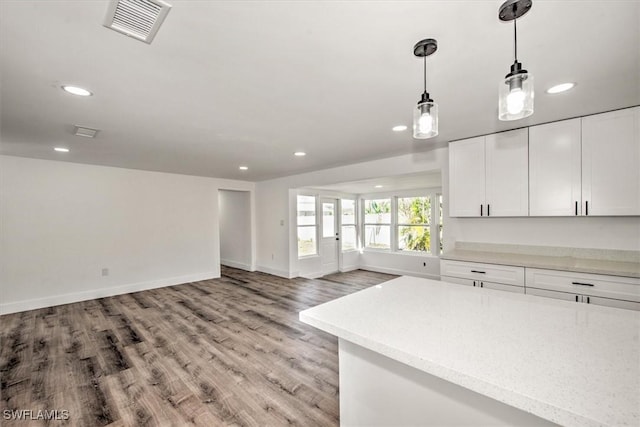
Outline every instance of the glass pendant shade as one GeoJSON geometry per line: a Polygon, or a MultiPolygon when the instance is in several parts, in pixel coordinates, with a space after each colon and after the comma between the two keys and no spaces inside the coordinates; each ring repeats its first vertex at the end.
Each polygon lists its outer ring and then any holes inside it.
{"type": "Polygon", "coordinates": [[[534,111],[534,85],[533,76],[528,73],[525,72],[521,73],[508,75],[499,85],[499,120],[503,121],[518,120],[532,115],[534,111]]]}
{"type": "Polygon", "coordinates": [[[426,139],[434,137],[438,135],[438,105],[431,100],[424,102],[420,102],[414,110],[413,123],[413,138],[418,139],[426,139]]]}

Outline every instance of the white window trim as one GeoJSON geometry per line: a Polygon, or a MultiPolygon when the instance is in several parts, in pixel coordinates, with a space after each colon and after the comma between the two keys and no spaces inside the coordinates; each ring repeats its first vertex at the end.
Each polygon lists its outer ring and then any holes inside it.
{"type": "Polygon", "coordinates": [[[361,222],[361,235],[362,235],[360,243],[362,250],[376,252],[390,252],[394,250],[394,243],[395,233],[393,229],[393,224],[395,220],[394,215],[395,204],[393,196],[387,195],[387,193],[381,194],[375,193],[375,194],[360,198],[361,210],[360,214],[361,222]],[[390,223],[369,223],[365,222],[365,200],[383,200],[388,198],[390,201],[390,223]],[[390,226],[390,248],[378,248],[366,247],[365,236],[365,232],[366,226],[390,226]]]}
{"type": "Polygon", "coordinates": [[[319,251],[319,210],[321,209],[319,206],[319,197],[317,194],[307,193],[298,193],[296,196],[296,242],[297,244],[298,238],[298,227],[315,227],[315,238],[314,242],[315,246],[315,254],[305,255],[299,255],[299,250],[296,243],[296,253],[298,259],[308,259],[320,256],[319,251]],[[297,202],[299,196],[314,197],[315,201],[315,224],[298,224],[298,209],[297,202]]]}

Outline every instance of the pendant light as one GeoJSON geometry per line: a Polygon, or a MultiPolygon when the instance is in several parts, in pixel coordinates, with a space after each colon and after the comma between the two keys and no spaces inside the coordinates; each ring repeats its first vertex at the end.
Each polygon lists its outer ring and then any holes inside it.
{"type": "Polygon", "coordinates": [[[413,124],[413,138],[418,139],[426,139],[434,137],[438,135],[438,106],[430,97],[426,89],[426,57],[434,53],[437,49],[437,41],[434,39],[425,39],[418,42],[414,47],[414,55],[423,58],[424,68],[424,91],[414,111],[413,124]]]}
{"type": "Polygon", "coordinates": [[[533,76],[522,68],[522,64],[517,60],[517,31],[516,20],[528,12],[532,5],[532,0],[508,0],[500,6],[498,18],[502,21],[513,21],[514,25],[514,62],[510,69],[510,73],[506,75],[504,81],[501,81],[499,87],[499,120],[503,121],[518,120],[532,115],[534,111],[534,93],[533,76]]]}

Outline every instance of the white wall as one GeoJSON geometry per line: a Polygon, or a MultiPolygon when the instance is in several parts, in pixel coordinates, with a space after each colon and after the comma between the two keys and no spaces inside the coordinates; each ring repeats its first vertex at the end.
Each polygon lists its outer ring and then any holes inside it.
{"type": "Polygon", "coordinates": [[[0,157],[0,313],[18,311],[210,278],[219,277],[218,188],[226,188],[253,190],[253,183],[162,173],[5,156],[0,157]],[[102,268],[110,269],[107,276],[102,275],[102,268]]]}
{"type": "MultiPolygon", "coordinates": [[[[258,239],[257,244],[257,270],[292,278],[300,271],[296,253],[295,216],[296,189],[333,184],[385,176],[401,175],[418,172],[441,170],[448,163],[447,148],[417,153],[334,168],[270,180],[256,183],[256,203],[258,239]]],[[[439,275],[439,270],[429,270],[429,274],[439,275]]]]}
{"type": "Polygon", "coordinates": [[[220,264],[242,269],[252,271],[251,240],[251,211],[250,192],[246,191],[241,191],[219,190],[219,219],[220,241],[220,264]]]}

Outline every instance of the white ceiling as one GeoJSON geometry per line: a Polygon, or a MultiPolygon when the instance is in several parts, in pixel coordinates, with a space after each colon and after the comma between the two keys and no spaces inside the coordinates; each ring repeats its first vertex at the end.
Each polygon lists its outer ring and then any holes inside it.
{"type": "Polygon", "coordinates": [[[497,20],[500,1],[195,1],[167,0],[174,6],[151,46],[102,27],[107,1],[4,1],[0,1],[1,154],[237,179],[258,180],[445,146],[450,140],[640,104],[640,1],[534,1],[533,9],[518,22],[519,58],[536,79],[535,115],[522,121],[502,123],[497,120],[497,88],[512,62],[512,25],[497,20]],[[409,132],[393,133],[390,128],[401,123],[410,126],[411,112],[421,93],[422,61],[413,56],[412,47],[418,40],[429,37],[438,39],[440,49],[428,59],[428,90],[440,107],[440,136],[433,140],[413,141],[409,132]],[[65,83],[86,87],[96,94],[88,99],[71,96],[59,89],[65,83]],[[554,96],[543,93],[550,85],[567,81],[577,81],[577,87],[569,93],[554,96]],[[101,129],[95,141],[71,135],[73,124],[101,129]],[[53,146],[68,146],[71,153],[54,153],[53,146]],[[308,152],[305,158],[293,158],[296,149],[308,152]],[[248,171],[238,171],[240,164],[250,166],[248,171]]]}
{"type": "Polygon", "coordinates": [[[342,193],[353,194],[370,194],[377,193],[396,192],[404,190],[431,188],[437,188],[441,187],[441,175],[440,171],[425,172],[391,176],[340,183],[331,185],[319,186],[313,187],[313,189],[334,191],[342,193]]]}

